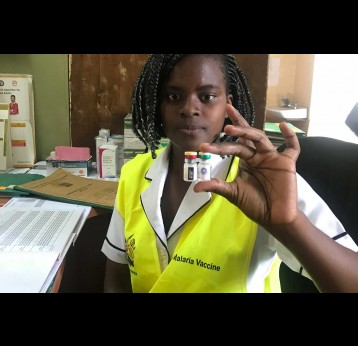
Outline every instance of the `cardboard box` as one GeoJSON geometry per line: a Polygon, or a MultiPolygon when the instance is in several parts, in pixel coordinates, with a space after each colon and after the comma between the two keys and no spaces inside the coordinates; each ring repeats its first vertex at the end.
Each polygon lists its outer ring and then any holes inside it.
{"type": "Polygon", "coordinates": [[[88,176],[90,172],[91,162],[91,158],[88,160],[74,161],[56,160],[49,158],[47,159],[46,160],[46,167],[47,175],[49,175],[59,168],[62,168],[71,173],[77,176],[88,177],[88,176]]]}
{"type": "Polygon", "coordinates": [[[118,150],[118,145],[106,144],[102,145],[99,149],[99,155],[100,171],[99,176],[101,179],[112,178],[117,178],[119,177],[119,173],[118,150]]]}

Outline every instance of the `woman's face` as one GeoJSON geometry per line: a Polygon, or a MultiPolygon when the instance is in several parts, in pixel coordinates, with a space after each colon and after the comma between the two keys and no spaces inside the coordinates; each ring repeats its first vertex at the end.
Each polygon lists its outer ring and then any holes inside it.
{"type": "Polygon", "coordinates": [[[175,65],[169,77],[168,81],[164,86],[162,92],[161,111],[163,127],[166,134],[174,146],[174,150],[187,151],[198,151],[200,143],[207,142],[213,142],[219,135],[222,129],[226,115],[226,106],[230,101],[229,97],[226,93],[224,75],[219,62],[214,56],[194,55],[183,58],[175,65]]]}

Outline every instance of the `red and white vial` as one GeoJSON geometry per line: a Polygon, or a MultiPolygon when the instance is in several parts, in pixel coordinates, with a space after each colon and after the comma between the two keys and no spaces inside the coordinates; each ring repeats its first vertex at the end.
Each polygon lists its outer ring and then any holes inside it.
{"type": "Polygon", "coordinates": [[[184,168],[183,174],[183,177],[184,181],[191,182],[196,181],[197,179],[198,170],[197,163],[197,152],[193,151],[188,151],[184,153],[185,157],[184,168]]]}

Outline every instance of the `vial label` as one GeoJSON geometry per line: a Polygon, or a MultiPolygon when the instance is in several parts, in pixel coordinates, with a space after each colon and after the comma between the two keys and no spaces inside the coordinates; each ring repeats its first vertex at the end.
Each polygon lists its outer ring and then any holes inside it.
{"type": "Polygon", "coordinates": [[[192,182],[197,180],[197,173],[198,175],[197,168],[197,162],[196,164],[197,156],[197,152],[193,151],[186,151],[184,154],[185,161],[184,166],[184,170],[183,177],[184,181],[192,182]]]}
{"type": "Polygon", "coordinates": [[[191,165],[192,166],[186,165],[184,167],[184,180],[187,181],[193,181],[197,180],[197,166],[191,165]]]}
{"type": "Polygon", "coordinates": [[[210,180],[211,178],[211,169],[210,165],[200,165],[199,163],[198,172],[198,179],[201,180],[210,180]]]}
{"type": "Polygon", "coordinates": [[[195,178],[195,171],[194,167],[188,167],[188,180],[194,180],[195,178]]]}
{"type": "Polygon", "coordinates": [[[200,160],[198,166],[198,179],[201,180],[210,180],[211,178],[211,166],[210,162],[211,154],[202,152],[199,152],[199,156],[200,160]]]}

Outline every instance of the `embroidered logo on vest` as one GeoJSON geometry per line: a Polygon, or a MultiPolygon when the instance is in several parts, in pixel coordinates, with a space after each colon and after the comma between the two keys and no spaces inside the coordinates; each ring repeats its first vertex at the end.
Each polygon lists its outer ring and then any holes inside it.
{"type": "Polygon", "coordinates": [[[134,261],[135,239],[131,237],[135,236],[134,235],[133,233],[131,236],[126,239],[126,244],[127,258],[129,265],[133,266],[134,268],[134,261]]]}

